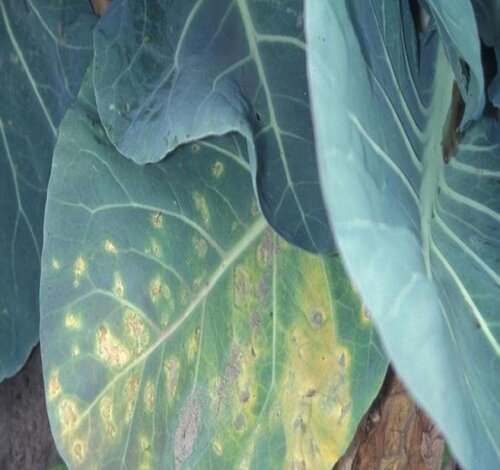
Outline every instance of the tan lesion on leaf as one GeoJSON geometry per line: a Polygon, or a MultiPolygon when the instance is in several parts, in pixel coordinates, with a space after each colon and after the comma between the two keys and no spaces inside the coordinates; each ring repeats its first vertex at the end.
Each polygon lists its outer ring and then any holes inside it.
{"type": "Polygon", "coordinates": [[[372,324],[371,317],[366,305],[362,304],[359,311],[360,313],[360,317],[362,325],[367,326],[372,324]]]}
{"type": "Polygon", "coordinates": [[[205,239],[202,238],[196,235],[192,237],[192,244],[194,248],[198,258],[203,259],[205,258],[208,252],[208,245],[205,239]]]}
{"type": "Polygon", "coordinates": [[[154,407],[155,399],[155,389],[154,384],[150,381],[148,381],[144,389],[144,402],[145,408],[148,412],[152,412],[154,407]]]}
{"type": "Polygon", "coordinates": [[[193,193],[193,198],[196,211],[200,214],[203,224],[206,227],[210,226],[211,220],[211,216],[208,204],[205,197],[198,192],[193,193]]]}
{"type": "Polygon", "coordinates": [[[162,213],[157,211],[151,214],[151,220],[152,226],[156,229],[161,229],[163,226],[164,221],[164,217],[162,213]]]}
{"type": "Polygon", "coordinates": [[[240,348],[237,344],[233,344],[229,358],[228,358],[224,373],[217,384],[216,391],[216,410],[218,414],[224,405],[228,405],[229,400],[232,395],[236,395],[241,403],[246,403],[248,400],[248,391],[243,394],[234,393],[234,389],[236,388],[239,377],[243,370],[244,364],[243,355],[240,348]]]}
{"type": "Polygon", "coordinates": [[[75,343],[72,347],[71,351],[72,357],[76,358],[77,357],[80,355],[80,349],[78,345],[76,344],[75,343]]]}
{"type": "Polygon", "coordinates": [[[201,145],[197,142],[195,142],[191,144],[191,149],[194,154],[199,154],[201,150],[201,145]]]}
{"type": "Polygon", "coordinates": [[[269,266],[272,262],[274,254],[274,235],[270,230],[266,230],[264,236],[258,246],[257,251],[257,260],[261,266],[269,266]]]}
{"type": "Polygon", "coordinates": [[[78,418],[76,405],[74,401],[67,398],[65,398],[60,401],[58,408],[59,416],[59,420],[64,429],[73,428],[76,423],[78,418]]]}
{"type": "Polygon", "coordinates": [[[56,271],[58,271],[61,267],[60,261],[57,258],[53,257],[51,261],[52,268],[56,271]]]}
{"type": "Polygon", "coordinates": [[[179,361],[176,357],[172,357],[164,362],[163,367],[165,378],[165,384],[167,393],[167,397],[170,401],[174,398],[177,386],[178,379],[179,373],[179,361]]]}
{"type": "Polygon", "coordinates": [[[64,321],[64,325],[66,329],[73,330],[80,330],[82,325],[80,316],[70,311],[65,316],[64,321]]]}
{"type": "Polygon", "coordinates": [[[104,241],[104,249],[106,253],[110,254],[115,255],[118,253],[118,249],[116,244],[112,241],[108,239],[104,241]]]}
{"type": "Polygon", "coordinates": [[[159,298],[161,293],[162,285],[160,278],[156,278],[151,281],[150,288],[150,290],[153,302],[157,301],[159,298]]]}
{"type": "Polygon", "coordinates": [[[100,414],[101,422],[103,426],[105,435],[113,440],[116,436],[117,432],[117,427],[113,415],[113,402],[111,398],[107,396],[102,398],[100,405],[100,414]]]}
{"type": "Polygon", "coordinates": [[[212,172],[215,177],[218,178],[221,176],[224,171],[224,165],[222,162],[218,161],[216,161],[213,166],[212,168],[212,172]]]}
{"type": "Polygon", "coordinates": [[[138,466],[138,470],[152,470],[156,467],[153,464],[153,447],[152,442],[150,437],[144,434],[140,434],[137,447],[140,452],[140,461],[138,466]]]}
{"type": "Polygon", "coordinates": [[[84,461],[86,453],[86,444],[81,440],[75,440],[72,445],[71,448],[71,452],[73,459],[76,463],[81,463],[84,461]]]}
{"type": "Polygon", "coordinates": [[[118,271],[114,273],[113,280],[113,291],[116,296],[120,298],[123,298],[125,289],[123,281],[121,274],[118,271]]]}
{"type": "Polygon", "coordinates": [[[59,374],[57,370],[53,370],[49,375],[49,380],[47,393],[49,400],[53,400],[54,399],[61,393],[62,389],[59,378],[59,374]]]}
{"type": "Polygon", "coordinates": [[[125,383],[124,389],[125,395],[126,404],[127,404],[125,420],[129,422],[132,417],[132,415],[139,388],[140,379],[138,373],[135,371],[130,374],[125,383]]]}
{"type": "Polygon", "coordinates": [[[163,251],[160,244],[157,239],[153,238],[151,240],[151,248],[153,255],[157,258],[162,258],[163,256],[163,251]]]}
{"type": "Polygon", "coordinates": [[[250,294],[251,289],[250,282],[250,278],[248,273],[246,269],[243,265],[237,265],[234,269],[233,281],[234,291],[233,290],[234,298],[234,302],[237,307],[242,307],[247,301],[250,294]]]}
{"type": "Polygon", "coordinates": [[[78,256],[75,260],[73,266],[73,285],[75,288],[79,286],[81,278],[83,277],[85,273],[87,268],[86,263],[83,257],[82,256],[78,256]]]}
{"type": "Polygon", "coordinates": [[[190,336],[187,342],[187,357],[189,362],[192,362],[196,356],[200,343],[201,331],[200,327],[198,326],[190,336]]]}
{"type": "Polygon", "coordinates": [[[101,325],[97,330],[96,335],[97,352],[100,358],[111,367],[122,368],[128,363],[130,356],[128,349],[123,346],[109,331],[105,325],[101,325]]]}
{"type": "Polygon", "coordinates": [[[140,355],[148,345],[150,341],[150,336],[149,331],[141,317],[137,312],[131,309],[126,309],[123,319],[125,331],[127,335],[132,341],[134,343],[134,347],[133,351],[135,355],[140,355]]]}

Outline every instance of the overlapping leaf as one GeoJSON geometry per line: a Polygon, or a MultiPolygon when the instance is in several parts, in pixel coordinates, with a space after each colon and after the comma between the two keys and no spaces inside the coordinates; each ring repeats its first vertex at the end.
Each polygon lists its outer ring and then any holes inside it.
{"type": "Polygon", "coordinates": [[[444,164],[443,148],[455,129],[444,124],[454,121],[448,114],[454,77],[441,44],[435,40],[418,44],[407,1],[338,1],[318,2],[311,0],[307,5],[310,79],[322,179],[334,233],[349,272],[371,312],[386,349],[399,374],[447,436],[453,451],[466,468],[498,468],[500,461],[500,345],[500,280],[500,124],[485,117],[470,129],[450,163],[444,164]]]}
{"type": "Polygon", "coordinates": [[[246,137],[256,192],[261,209],[270,223],[284,238],[310,251],[332,252],[333,241],[329,230],[319,187],[307,88],[303,26],[303,0],[290,0],[286,2],[259,2],[244,0],[148,0],[144,2],[130,1],[116,1],[96,29],[95,42],[96,55],[94,77],[98,110],[108,135],[121,153],[139,163],[157,162],[179,145],[210,135],[220,135],[236,130],[246,137]]]}
{"type": "Polygon", "coordinates": [[[424,0],[422,3],[427,5],[436,25],[442,40],[442,45],[445,50],[455,76],[456,81],[465,103],[465,107],[463,117],[460,123],[460,130],[464,130],[471,122],[480,118],[483,112],[485,104],[484,78],[481,57],[481,50],[477,24],[475,18],[471,0],[455,0],[451,2],[447,0],[424,0]]]}
{"type": "Polygon", "coordinates": [[[490,101],[498,108],[500,108],[500,71],[499,67],[500,61],[500,0],[473,0],[473,4],[478,24],[480,36],[486,46],[494,49],[496,60],[496,74],[493,78],[488,88],[488,93],[490,101]]]}
{"type": "Polygon", "coordinates": [[[2,91],[0,95],[0,353],[0,380],[14,374],[23,364],[32,347],[38,340],[39,322],[38,301],[42,231],[46,187],[48,182],[52,154],[57,132],[57,127],[74,95],[78,91],[81,79],[92,55],[91,43],[94,20],[89,14],[89,6],[78,0],[66,2],[30,0],[5,0],[0,2],[0,83],[2,91]]]}
{"type": "Polygon", "coordinates": [[[195,466],[202,468],[329,468],[348,445],[360,417],[378,391],[387,363],[380,352],[370,319],[359,304],[336,256],[319,258],[287,244],[269,228],[253,199],[249,165],[241,150],[242,139],[230,136],[180,147],[171,158],[154,165],[138,166],[120,156],[108,140],[95,110],[93,88],[87,83],[75,108],[70,111],[62,124],[49,188],[42,267],[41,306],[41,341],[49,416],[59,450],[71,468],[189,468],[195,466]]]}

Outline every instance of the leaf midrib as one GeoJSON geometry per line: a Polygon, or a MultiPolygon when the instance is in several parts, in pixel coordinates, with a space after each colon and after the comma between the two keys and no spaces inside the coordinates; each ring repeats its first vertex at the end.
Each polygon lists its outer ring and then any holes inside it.
{"type": "Polygon", "coordinates": [[[104,395],[114,384],[137,365],[146,359],[160,346],[181,327],[193,312],[208,295],[220,279],[234,263],[264,232],[268,225],[262,214],[249,228],[244,236],[227,253],[202,289],[198,293],[191,303],[188,305],[179,319],[162,333],[158,337],[141,355],[131,362],[115,375],[111,381],[107,384],[83,412],[79,416],[73,428],[62,431],[62,436],[78,428],[83,421],[104,395]]]}
{"type": "Polygon", "coordinates": [[[20,61],[32,88],[54,136],[57,137],[57,129],[51,117],[48,109],[38,89],[36,82],[26,61],[12,29],[3,1],[0,1],[0,10],[2,18],[3,18],[7,33],[16,54],[20,61]]]}
{"type": "Polygon", "coordinates": [[[281,133],[273,103],[272,95],[267,81],[264,67],[260,53],[257,38],[257,32],[251,20],[252,17],[246,0],[236,0],[239,9],[251,55],[256,65],[258,75],[265,95],[269,113],[270,123],[276,137],[278,148],[278,153],[283,166],[287,182],[301,216],[302,222],[309,238],[314,247],[316,246],[314,237],[310,230],[307,220],[294,187],[285,154],[285,148],[281,137],[281,133]]]}
{"type": "Polygon", "coordinates": [[[423,169],[421,182],[419,190],[420,208],[420,221],[422,249],[427,277],[432,281],[432,274],[430,258],[431,232],[431,222],[435,197],[437,193],[439,175],[442,171],[444,164],[441,152],[441,142],[442,136],[441,131],[444,125],[450,105],[453,80],[453,73],[447,61],[444,50],[440,43],[438,50],[436,61],[435,83],[430,107],[431,113],[424,132],[424,145],[422,155],[422,163],[423,169]]]}

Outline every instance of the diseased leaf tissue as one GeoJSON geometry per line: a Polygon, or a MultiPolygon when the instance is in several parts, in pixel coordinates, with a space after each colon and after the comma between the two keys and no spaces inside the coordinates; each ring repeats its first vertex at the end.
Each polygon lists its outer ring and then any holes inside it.
{"type": "Polygon", "coordinates": [[[498,316],[500,261],[500,124],[490,109],[497,104],[500,10],[481,0],[420,0],[431,18],[416,31],[409,0],[272,0],[131,0],[92,2],[77,0],[0,0],[0,82],[0,216],[0,379],[17,371],[40,332],[48,411],[58,449],[70,468],[330,468],[345,450],[359,420],[379,389],[389,357],[410,391],[445,433],[452,449],[466,468],[497,468],[500,464],[500,324],[498,316]],[[480,40],[491,49],[486,82],[480,40]],[[332,255],[334,234],[341,255],[332,255]],[[375,328],[383,338],[383,353],[375,328]]]}

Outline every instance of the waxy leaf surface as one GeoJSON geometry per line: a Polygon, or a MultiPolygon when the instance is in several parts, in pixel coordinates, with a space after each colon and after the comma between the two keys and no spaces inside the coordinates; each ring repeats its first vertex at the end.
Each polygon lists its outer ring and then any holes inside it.
{"type": "Polygon", "coordinates": [[[310,251],[326,253],[333,251],[333,240],[329,229],[319,186],[307,86],[303,24],[303,0],[290,0],[286,2],[263,2],[243,0],[148,0],[144,2],[130,1],[115,1],[96,29],[94,80],[98,110],[108,136],[122,154],[139,163],[158,162],[180,144],[194,141],[203,137],[237,131],[246,137],[255,189],[262,212],[274,229],[287,240],[310,251]]]}
{"type": "Polygon", "coordinates": [[[62,5],[60,1],[19,0],[1,0],[0,5],[0,135],[0,372],[0,381],[14,374],[24,363],[39,335],[39,308],[38,304],[43,217],[51,160],[59,123],[80,86],[81,79],[92,57],[92,28],[95,20],[90,14],[90,7],[82,1],[69,1],[62,5]]]}
{"type": "Polygon", "coordinates": [[[481,58],[481,48],[477,24],[471,0],[424,0],[423,4],[427,5],[430,14],[434,21],[441,38],[441,42],[455,76],[455,79],[465,103],[463,116],[458,125],[461,131],[472,122],[480,118],[483,112],[485,104],[485,97],[483,69],[481,58]]]}
{"type": "Polygon", "coordinates": [[[488,97],[495,107],[500,108],[500,70],[499,66],[500,62],[500,0],[472,0],[476,17],[478,23],[479,33],[482,40],[487,47],[493,48],[496,62],[496,67],[495,74],[492,78],[491,82],[488,87],[488,97]]]}
{"type": "Polygon", "coordinates": [[[446,436],[454,453],[466,468],[497,468],[500,463],[500,307],[500,123],[485,117],[471,127],[461,141],[454,133],[449,113],[454,77],[437,34],[419,44],[407,1],[318,1],[307,2],[307,27],[310,49],[309,68],[322,182],[336,240],[348,271],[370,311],[388,355],[411,392],[424,407],[446,436]],[[459,146],[448,164],[444,162],[444,149],[459,146]]]}
{"type": "Polygon", "coordinates": [[[171,158],[154,165],[139,166],[119,155],[106,136],[97,116],[91,83],[81,93],[78,105],[69,111],[61,127],[49,189],[42,266],[41,307],[41,341],[49,416],[59,451],[71,468],[266,468],[330,468],[347,447],[358,422],[378,390],[387,367],[370,320],[356,296],[336,256],[318,257],[293,247],[275,234],[260,214],[253,196],[249,165],[242,149],[243,139],[231,135],[180,147],[171,158]]]}

